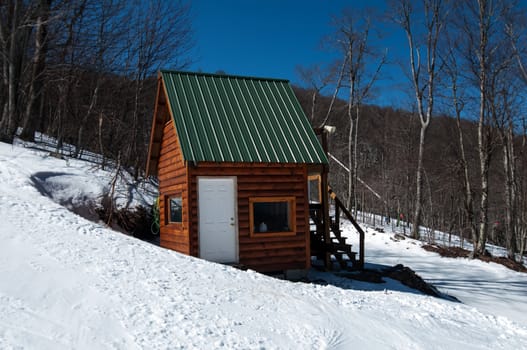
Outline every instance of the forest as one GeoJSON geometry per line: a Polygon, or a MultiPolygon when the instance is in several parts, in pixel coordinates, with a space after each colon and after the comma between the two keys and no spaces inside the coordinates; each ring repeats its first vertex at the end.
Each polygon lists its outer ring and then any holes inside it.
{"type": "MultiPolygon", "coordinates": [[[[462,0],[387,0],[387,12],[355,11],[351,8],[332,19],[336,34],[330,38],[313,38],[314,43],[322,39],[339,57],[312,67],[298,61],[298,71],[305,84],[294,89],[313,127],[336,126],[336,132],[329,136],[329,151],[342,165],[330,158],[330,181],[335,191],[345,198],[347,207],[354,211],[364,211],[410,222],[410,234],[419,239],[419,226],[460,235],[474,244],[473,257],[486,254],[485,246],[488,242],[506,246],[510,258],[516,259],[527,250],[527,121],[523,104],[527,87],[527,13],[519,1],[462,0]],[[406,89],[412,97],[406,105],[394,107],[376,106],[371,101],[384,92],[377,86],[393,59],[377,34],[387,22],[405,34],[408,55],[398,63],[408,76],[406,89]]],[[[197,58],[193,56],[194,42],[190,2],[153,0],[2,0],[0,6],[0,141],[12,143],[15,136],[32,142],[40,132],[58,139],[56,153],[63,153],[62,144],[72,144],[75,149],[66,156],[78,157],[88,150],[103,155],[101,168],[111,160],[119,162],[138,178],[144,175],[158,69],[163,68],[186,70],[197,58]]]]}

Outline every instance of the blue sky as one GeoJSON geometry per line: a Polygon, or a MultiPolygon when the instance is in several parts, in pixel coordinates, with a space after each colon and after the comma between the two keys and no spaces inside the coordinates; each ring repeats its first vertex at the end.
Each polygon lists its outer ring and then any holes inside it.
{"type": "MultiPolygon", "coordinates": [[[[193,0],[192,5],[192,22],[195,35],[195,52],[196,60],[189,69],[213,73],[221,70],[229,74],[267,77],[289,79],[293,84],[304,85],[297,71],[298,66],[309,66],[313,64],[326,64],[334,61],[337,54],[322,42],[329,40],[335,30],[331,23],[332,18],[340,16],[344,8],[352,8],[360,11],[367,6],[374,6],[383,13],[385,9],[385,0],[358,1],[348,0],[220,0],[193,0]]],[[[385,78],[379,82],[374,102],[386,105],[399,105],[406,95],[400,90],[407,89],[406,81],[398,65],[394,63],[384,68],[385,78]]],[[[388,48],[391,61],[403,58],[407,51],[402,30],[384,23],[380,28],[384,33],[383,39],[374,44],[379,47],[388,48]]],[[[325,94],[332,94],[328,89],[325,94]]]]}

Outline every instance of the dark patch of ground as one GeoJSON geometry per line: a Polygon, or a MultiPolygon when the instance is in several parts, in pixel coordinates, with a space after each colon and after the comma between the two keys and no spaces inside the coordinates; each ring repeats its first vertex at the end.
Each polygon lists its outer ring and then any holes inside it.
{"type": "Polygon", "coordinates": [[[36,188],[41,194],[54,200],[72,212],[93,222],[100,223],[101,220],[108,226],[115,230],[155,244],[159,244],[158,226],[154,224],[154,215],[152,210],[141,206],[119,209],[115,208],[109,196],[102,197],[101,204],[91,200],[85,200],[74,203],[72,199],[63,199],[59,201],[53,198],[53,193],[55,184],[47,182],[49,179],[56,176],[71,175],[66,173],[58,172],[39,172],[34,174],[30,177],[36,188]]]}
{"type": "Polygon", "coordinates": [[[138,206],[134,208],[128,208],[118,209],[113,207],[108,197],[105,197],[102,201],[102,206],[95,209],[101,220],[113,229],[133,236],[142,240],[154,243],[158,237],[158,235],[153,233],[153,216],[151,211],[141,206],[138,206]]]}
{"type": "MultiPolygon", "coordinates": [[[[448,247],[426,244],[428,245],[423,245],[423,249],[428,251],[435,252],[444,257],[450,257],[454,258],[461,257],[466,258],[470,257],[471,252],[469,250],[463,249],[459,247],[448,247]]],[[[476,257],[480,260],[487,262],[494,262],[502,265],[512,270],[519,272],[527,273],[527,268],[523,264],[513,260],[506,257],[496,257],[487,252],[484,256],[476,257]]]]}
{"type": "Polygon", "coordinates": [[[337,276],[370,283],[385,283],[384,278],[390,278],[398,281],[404,285],[428,295],[441,298],[445,298],[454,301],[458,301],[456,298],[444,295],[440,292],[432,285],[423,280],[417,273],[408,267],[401,264],[399,264],[392,267],[385,267],[378,269],[366,269],[358,271],[336,273],[337,276]]]}

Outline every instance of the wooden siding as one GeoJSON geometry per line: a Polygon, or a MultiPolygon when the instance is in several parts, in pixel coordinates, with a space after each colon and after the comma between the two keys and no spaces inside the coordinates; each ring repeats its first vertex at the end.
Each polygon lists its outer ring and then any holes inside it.
{"type": "Polygon", "coordinates": [[[172,249],[185,254],[190,254],[189,229],[189,206],[187,169],[183,159],[173,121],[170,118],[163,128],[163,134],[159,156],[159,160],[157,169],[159,181],[160,207],[160,246],[172,249]],[[181,195],[182,199],[182,223],[168,223],[167,216],[167,197],[176,194],[181,195]]]}
{"type": "Polygon", "coordinates": [[[197,183],[197,176],[235,176],[237,180],[239,247],[239,263],[257,271],[265,272],[292,269],[307,269],[310,265],[309,238],[309,205],[307,197],[307,166],[302,164],[252,163],[199,163],[198,166],[192,166],[188,167],[190,186],[190,255],[199,256],[198,225],[197,183]],[[249,209],[249,197],[282,197],[290,196],[295,197],[296,207],[296,234],[287,236],[250,237],[249,209]]]}
{"type": "Polygon", "coordinates": [[[158,81],[156,102],[152,124],[147,160],[146,173],[147,176],[153,175],[157,175],[159,157],[164,128],[163,127],[170,117],[162,80],[159,76],[158,81]]]}

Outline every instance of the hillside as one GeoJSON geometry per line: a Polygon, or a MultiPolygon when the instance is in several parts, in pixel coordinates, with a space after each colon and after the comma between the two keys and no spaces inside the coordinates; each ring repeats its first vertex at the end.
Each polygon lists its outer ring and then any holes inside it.
{"type": "MultiPolygon", "coordinates": [[[[402,213],[411,220],[415,206],[416,176],[420,123],[417,116],[408,110],[370,105],[364,105],[361,110],[357,139],[357,175],[383,198],[377,198],[358,182],[357,187],[358,207],[366,211],[396,217],[402,213]]],[[[439,114],[432,119],[427,134],[424,157],[424,165],[426,181],[424,188],[422,224],[435,229],[470,236],[470,227],[464,205],[464,170],[460,161],[459,136],[456,120],[453,116],[439,114]]],[[[506,245],[504,228],[505,218],[505,175],[503,167],[503,144],[497,136],[499,131],[494,129],[495,137],[490,165],[489,191],[489,243],[506,245]]],[[[349,133],[349,120],[346,101],[337,99],[328,123],[336,127],[336,132],[328,138],[328,150],[349,167],[348,141],[349,133]]],[[[474,204],[479,203],[481,196],[481,181],[479,177],[479,157],[477,145],[477,124],[473,118],[461,120],[468,171],[474,198],[474,204]]],[[[524,211],[527,207],[524,203],[527,179],[525,170],[527,142],[520,131],[515,137],[514,149],[517,154],[516,181],[518,188],[518,214],[524,211]]],[[[348,173],[331,159],[330,164],[330,184],[344,198],[348,191],[348,173]]],[[[319,126],[329,107],[331,97],[319,96],[317,101],[314,125],[319,126]]],[[[306,114],[311,115],[312,91],[296,87],[295,91],[306,114]]],[[[519,247],[520,243],[519,235],[524,233],[524,219],[518,219],[517,231],[519,247]]],[[[474,206],[474,218],[479,216],[479,204],[474,206]]]]}
{"type": "MultiPolygon", "coordinates": [[[[310,277],[320,283],[294,283],[185,256],[130,237],[78,216],[62,205],[73,197],[82,202],[100,198],[108,188],[112,175],[82,161],[56,159],[41,151],[0,143],[0,320],[0,349],[90,349],[227,348],[303,349],[311,348],[350,349],[519,349],[527,345],[527,316],[522,310],[526,310],[527,275],[506,271],[499,265],[444,258],[418,249],[411,241],[393,242],[390,233],[381,234],[368,231],[366,242],[366,257],[369,264],[392,264],[401,262],[415,269],[445,292],[459,298],[461,303],[426,296],[390,280],[384,284],[371,284],[338,278],[328,273],[312,272],[310,277]],[[487,283],[496,276],[504,276],[502,280],[497,279],[494,290],[486,290],[487,283]],[[479,281],[464,279],[464,272],[477,277],[479,281]],[[47,185],[42,189],[43,178],[47,185]]],[[[352,238],[356,234],[348,229],[346,234],[352,238]]]]}

